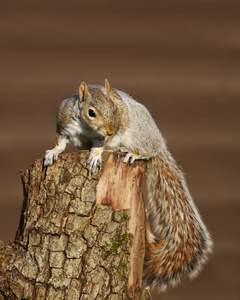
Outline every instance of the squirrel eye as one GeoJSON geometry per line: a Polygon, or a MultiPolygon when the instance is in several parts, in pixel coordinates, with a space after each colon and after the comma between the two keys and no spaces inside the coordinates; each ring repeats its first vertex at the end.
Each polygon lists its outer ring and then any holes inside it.
{"type": "Polygon", "coordinates": [[[89,117],[93,118],[97,116],[96,115],[95,112],[91,109],[89,109],[88,112],[89,117]]]}

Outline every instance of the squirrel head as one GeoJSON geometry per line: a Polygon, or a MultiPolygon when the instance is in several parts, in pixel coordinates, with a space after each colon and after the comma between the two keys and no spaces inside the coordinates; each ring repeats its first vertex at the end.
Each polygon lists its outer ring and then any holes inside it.
{"type": "Polygon", "coordinates": [[[119,127],[118,112],[117,106],[114,103],[110,98],[110,85],[106,78],[105,82],[105,86],[93,84],[88,85],[84,82],[81,83],[79,89],[79,95],[80,115],[81,119],[92,129],[97,133],[105,137],[114,135],[118,128],[119,127]]]}

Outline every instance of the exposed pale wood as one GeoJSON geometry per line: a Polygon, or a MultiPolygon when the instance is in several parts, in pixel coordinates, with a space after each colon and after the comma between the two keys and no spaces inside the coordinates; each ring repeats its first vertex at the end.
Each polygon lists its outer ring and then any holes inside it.
{"type": "Polygon", "coordinates": [[[96,191],[96,203],[111,205],[114,210],[121,210],[126,209],[130,210],[129,232],[134,237],[130,257],[130,273],[128,281],[128,289],[133,291],[136,290],[141,290],[142,283],[143,265],[145,251],[145,218],[142,195],[143,195],[142,189],[143,187],[144,174],[145,170],[143,161],[137,163],[137,165],[133,167],[129,167],[124,164],[119,162],[119,158],[116,154],[112,154],[107,160],[104,171],[100,178],[96,191]]]}

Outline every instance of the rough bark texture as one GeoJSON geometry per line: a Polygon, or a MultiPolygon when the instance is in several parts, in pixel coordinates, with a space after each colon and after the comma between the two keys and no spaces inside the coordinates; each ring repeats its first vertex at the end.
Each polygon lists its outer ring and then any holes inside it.
{"type": "Polygon", "coordinates": [[[142,160],[130,166],[121,162],[121,154],[108,151],[103,153],[103,164],[101,170],[89,175],[86,166],[86,162],[89,152],[83,151],[78,153],[60,155],[55,164],[44,169],[42,160],[37,160],[31,168],[21,173],[24,190],[24,198],[21,218],[15,241],[7,246],[0,245],[0,299],[94,299],[150,299],[150,294],[147,289],[142,291],[142,278],[145,243],[145,231],[144,210],[142,198],[142,190],[145,173],[145,165],[142,160]]]}

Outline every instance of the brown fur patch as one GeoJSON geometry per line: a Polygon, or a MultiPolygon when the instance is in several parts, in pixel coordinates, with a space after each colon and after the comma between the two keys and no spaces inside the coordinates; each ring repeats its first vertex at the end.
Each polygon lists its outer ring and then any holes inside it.
{"type": "Polygon", "coordinates": [[[139,157],[141,155],[137,153],[135,153],[137,152],[132,152],[134,155],[139,157]]]}
{"type": "Polygon", "coordinates": [[[95,156],[99,156],[100,152],[99,150],[95,150],[94,153],[95,156]]]}
{"type": "Polygon", "coordinates": [[[61,135],[57,133],[56,136],[56,146],[59,146],[60,145],[61,135]]]}

